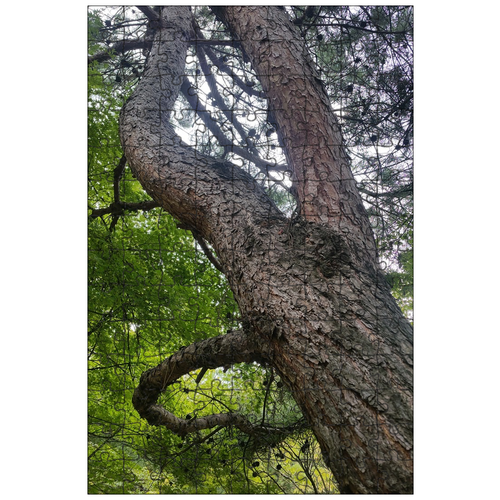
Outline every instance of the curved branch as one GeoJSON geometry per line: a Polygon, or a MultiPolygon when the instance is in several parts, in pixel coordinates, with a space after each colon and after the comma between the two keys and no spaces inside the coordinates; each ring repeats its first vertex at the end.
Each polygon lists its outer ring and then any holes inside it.
{"type": "MultiPolygon", "coordinates": [[[[177,97],[185,78],[185,65],[191,30],[191,13],[188,6],[163,7],[160,15],[166,20],[156,34],[143,76],[131,97],[124,106],[120,118],[120,135],[123,148],[132,171],[152,198],[181,222],[195,228],[201,236],[213,245],[216,239],[214,235],[222,229],[235,229],[234,217],[237,213],[239,220],[251,225],[272,219],[283,221],[284,217],[262,187],[249,174],[230,162],[202,155],[182,142],[169,122],[177,97]]],[[[214,247],[218,255],[220,249],[214,247]]]]}
{"type": "Polygon", "coordinates": [[[217,426],[226,427],[231,425],[250,435],[255,435],[264,430],[269,431],[267,426],[255,426],[244,416],[232,413],[215,414],[190,420],[179,418],[156,403],[159,396],[166,388],[182,376],[201,367],[211,369],[236,363],[243,362],[264,361],[250,337],[244,331],[232,331],[225,335],[207,339],[191,345],[179,351],[168,358],[159,365],[143,373],[141,377],[139,386],[135,390],[132,400],[134,406],[142,418],[146,419],[149,424],[158,426],[163,425],[179,435],[183,435],[203,429],[212,428],[217,426]]]}

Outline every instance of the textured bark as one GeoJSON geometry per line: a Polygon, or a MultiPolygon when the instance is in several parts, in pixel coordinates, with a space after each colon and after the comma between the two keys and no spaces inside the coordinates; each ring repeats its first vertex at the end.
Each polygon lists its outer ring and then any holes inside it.
{"type": "MultiPolygon", "coordinates": [[[[345,493],[408,493],[412,491],[412,331],[396,304],[377,266],[373,237],[343,151],[340,130],[302,46],[284,12],[278,8],[226,7],[221,11],[231,30],[237,34],[260,76],[277,119],[298,186],[302,217],[288,221],[253,179],[233,164],[202,156],[180,142],[168,120],[183,80],[186,50],[191,34],[191,15],[188,6],[162,8],[161,25],[155,37],[142,80],[122,111],[120,123],[121,140],[127,159],[138,179],[154,200],[212,245],[240,307],[250,359],[259,359],[273,366],[291,391],[319,441],[325,460],[345,493]]],[[[171,360],[144,376],[133,402],[140,411],[160,412],[147,419],[161,425],[162,418],[183,426],[154,405],[164,385],[158,382],[171,360]]],[[[194,350],[200,354],[196,362],[181,352],[185,370],[212,366],[223,359],[204,360],[199,344],[194,350]]],[[[241,360],[235,348],[233,362],[241,360]]]]}
{"type": "Polygon", "coordinates": [[[360,248],[366,247],[374,258],[376,252],[373,236],[360,195],[356,187],[345,149],[339,123],[331,108],[329,100],[316,70],[309,57],[299,32],[283,9],[235,6],[216,9],[233,34],[238,37],[261,82],[278,125],[278,129],[293,176],[300,205],[300,213],[309,220],[327,224],[349,234],[360,248]]]}

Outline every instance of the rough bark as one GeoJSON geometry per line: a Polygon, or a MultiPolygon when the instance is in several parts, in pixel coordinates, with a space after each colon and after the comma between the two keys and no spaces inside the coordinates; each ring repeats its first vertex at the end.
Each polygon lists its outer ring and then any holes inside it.
{"type": "MultiPolygon", "coordinates": [[[[343,153],[340,131],[319,84],[314,84],[314,72],[285,15],[279,8],[225,7],[223,17],[238,36],[260,76],[281,129],[287,155],[293,167],[302,206],[301,217],[288,221],[251,177],[233,164],[201,156],[180,141],[168,121],[183,80],[186,49],[192,36],[190,8],[178,6],[161,9],[161,25],[156,34],[142,81],[122,110],[120,125],[122,145],[132,170],[153,199],[212,245],[241,310],[250,357],[272,365],[292,392],[320,443],[325,460],[345,493],[408,493],[412,491],[412,331],[396,304],[376,264],[375,250],[367,219],[343,153]],[[249,24],[254,31],[245,31],[249,24]]],[[[159,424],[163,410],[155,408],[156,397],[163,387],[150,373],[144,377],[133,401],[137,408],[158,412],[159,424]]],[[[197,369],[200,363],[189,362],[184,368],[197,369]]],[[[235,349],[234,363],[239,360],[235,349]]]]}
{"type": "Polygon", "coordinates": [[[283,9],[235,6],[215,9],[233,34],[239,39],[261,82],[278,125],[278,129],[293,176],[300,207],[300,213],[308,220],[327,224],[349,234],[360,248],[364,247],[375,257],[375,245],[371,228],[350,168],[339,124],[317,72],[307,53],[306,48],[298,30],[283,9]]]}

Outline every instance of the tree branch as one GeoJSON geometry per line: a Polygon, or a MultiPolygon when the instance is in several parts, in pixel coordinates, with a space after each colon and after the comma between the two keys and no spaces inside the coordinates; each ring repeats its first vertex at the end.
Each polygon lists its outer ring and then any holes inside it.
{"type": "Polygon", "coordinates": [[[134,203],[119,202],[115,202],[106,208],[100,209],[94,209],[90,215],[90,217],[95,218],[110,214],[113,215],[123,215],[124,211],[147,211],[151,210],[160,206],[156,201],[146,201],[134,203]]]}
{"type": "Polygon", "coordinates": [[[193,45],[214,46],[240,46],[240,42],[236,40],[222,40],[199,38],[195,38],[197,39],[191,39],[190,41],[193,45]]]}
{"type": "MultiPolygon", "coordinates": [[[[200,65],[210,89],[212,98],[214,99],[217,106],[224,114],[226,118],[232,125],[236,129],[242,140],[248,144],[249,137],[234,115],[232,111],[228,109],[224,101],[218,90],[216,81],[208,65],[203,51],[199,51],[198,54],[200,65]]],[[[253,154],[257,155],[254,147],[250,146],[253,154]]]]}
{"type": "Polygon", "coordinates": [[[273,181],[281,186],[284,190],[289,191],[289,188],[284,183],[277,179],[270,176],[270,171],[281,172],[289,172],[287,165],[273,164],[263,160],[246,149],[233,144],[223,133],[216,121],[212,119],[210,113],[201,102],[196,95],[193,95],[189,90],[193,88],[191,83],[187,77],[185,77],[181,88],[183,94],[192,108],[201,119],[216,138],[221,146],[229,147],[232,152],[246,159],[255,165],[259,170],[273,181]]]}
{"type": "Polygon", "coordinates": [[[245,417],[236,413],[215,414],[189,420],[179,418],[156,403],[159,396],[170,385],[182,376],[201,367],[211,369],[239,362],[263,362],[261,355],[255,348],[255,344],[244,331],[232,331],[225,335],[207,339],[189,346],[172,355],[156,367],[147,371],[142,374],[139,385],[135,390],[132,401],[135,408],[142,418],[146,419],[150,425],[164,426],[181,436],[203,429],[213,428],[217,426],[226,427],[231,425],[250,435],[255,435],[264,430],[269,431],[267,427],[254,425],[245,417]]]}
{"type": "Polygon", "coordinates": [[[413,192],[413,184],[408,184],[410,185],[405,185],[398,188],[392,191],[376,193],[367,189],[362,186],[358,186],[359,191],[371,197],[376,198],[390,198],[388,199],[397,198],[402,198],[410,196],[413,192]]]}
{"type": "Polygon", "coordinates": [[[209,46],[204,45],[201,47],[213,64],[219,68],[219,70],[227,74],[233,78],[233,80],[239,88],[249,95],[251,95],[259,98],[263,98],[263,92],[254,89],[250,86],[245,83],[240,77],[230,70],[230,68],[226,65],[217,57],[209,46]]]}
{"type": "Polygon", "coordinates": [[[195,231],[191,231],[194,237],[211,263],[215,266],[214,267],[222,273],[225,274],[225,270],[220,263],[216,258],[211,251],[203,238],[195,231]]]}
{"type": "Polygon", "coordinates": [[[195,228],[203,238],[213,245],[219,255],[215,235],[223,228],[234,228],[234,218],[235,214],[248,225],[259,224],[263,221],[274,220],[280,224],[284,217],[264,189],[253,177],[238,166],[224,160],[203,155],[181,141],[170,122],[176,99],[184,81],[187,50],[192,17],[188,7],[174,6],[163,8],[162,12],[169,20],[156,34],[142,78],[131,96],[122,109],[120,120],[120,134],[122,146],[133,173],[152,198],[182,223],[195,228]]]}
{"type": "Polygon", "coordinates": [[[396,35],[399,34],[408,34],[411,30],[395,31],[388,31],[376,29],[375,30],[360,26],[347,23],[309,23],[304,22],[299,24],[302,26],[313,27],[336,27],[352,29],[376,34],[396,35]]]}
{"type": "MultiPolygon", "coordinates": [[[[269,178],[269,170],[284,172],[288,171],[287,165],[273,165],[267,162],[261,160],[256,149],[252,147],[253,151],[234,145],[234,141],[228,141],[219,126],[209,117],[209,113],[199,101],[195,95],[191,95],[189,91],[192,85],[187,77],[185,77],[181,90],[190,104],[200,116],[206,125],[216,137],[222,146],[231,146],[231,151],[253,163],[263,173],[269,178]]],[[[206,61],[205,54],[209,57],[212,63],[231,77],[237,85],[241,87],[245,92],[262,98],[261,92],[254,91],[247,85],[222,62],[213,53],[208,47],[204,46],[198,53],[198,56],[201,67],[211,91],[213,97],[228,120],[235,128],[243,141],[248,144],[248,135],[235,117],[232,111],[226,109],[226,106],[217,88],[216,82],[206,61]]],[[[196,25],[197,43],[208,42],[201,31],[196,25]]],[[[271,177],[271,179],[287,191],[290,191],[282,182],[271,177]]]]}
{"type": "Polygon", "coordinates": [[[115,203],[120,203],[120,190],[119,190],[121,178],[125,169],[126,163],[126,156],[122,155],[118,165],[114,170],[113,173],[114,182],[113,186],[114,198],[115,203]]]}
{"type": "Polygon", "coordinates": [[[206,256],[209,260],[214,266],[219,271],[224,274],[226,272],[221,264],[218,259],[214,256],[212,252],[203,238],[196,229],[191,226],[182,223],[178,223],[177,226],[178,229],[182,229],[190,231],[195,239],[202,249],[206,256]]]}
{"type": "Polygon", "coordinates": [[[88,57],[88,65],[95,61],[99,62],[103,62],[113,58],[114,55],[121,54],[133,50],[148,48],[151,44],[151,42],[144,39],[143,37],[139,39],[129,40],[125,40],[117,42],[110,47],[106,50],[102,52],[97,53],[88,57]]]}

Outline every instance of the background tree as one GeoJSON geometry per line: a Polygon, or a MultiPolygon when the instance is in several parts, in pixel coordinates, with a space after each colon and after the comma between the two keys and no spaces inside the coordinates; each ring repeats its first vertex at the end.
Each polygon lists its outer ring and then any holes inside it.
{"type": "MultiPolygon", "coordinates": [[[[91,339],[90,360],[96,406],[91,406],[91,487],[134,492],[148,475],[144,460],[149,460],[159,478],[158,489],[190,484],[195,488],[272,492],[291,488],[333,491],[333,487],[309,467],[313,438],[300,436],[311,427],[343,491],[409,491],[411,470],[402,461],[411,444],[411,372],[406,364],[411,353],[407,328],[392,305],[385,282],[376,269],[376,258],[366,216],[358,200],[341,144],[310,133],[302,146],[300,132],[317,121],[319,131],[325,121],[338,131],[321,80],[352,140],[359,191],[365,195],[383,261],[392,268],[392,283],[408,295],[408,266],[402,275],[397,264],[410,262],[411,252],[411,171],[411,8],[296,8],[287,12],[272,8],[263,15],[258,11],[215,10],[218,17],[229,26],[236,41],[228,38],[206,8],[197,8],[194,27],[184,9],[163,11],[141,8],[149,23],[146,28],[138,8],[90,15],[90,74],[91,230],[91,339]],[[216,339],[182,350],[142,380],[135,405],[151,423],[162,423],[182,436],[196,436],[198,445],[178,447],[180,460],[190,458],[198,467],[173,467],[173,434],[160,431],[154,447],[126,436],[133,414],[125,411],[124,401],[141,372],[188,343],[212,337],[216,339]],[[219,402],[212,382],[202,399],[173,399],[174,394],[197,395],[200,382],[224,378],[203,370],[240,361],[257,361],[271,371],[266,375],[252,365],[237,368],[254,382],[262,377],[262,397],[254,390],[247,406],[240,401],[219,402]],[[279,29],[289,33],[289,43],[299,48],[305,39],[316,60],[297,54],[295,62],[303,67],[305,85],[315,93],[309,110],[294,88],[296,74],[286,82],[266,48],[277,50],[272,39],[279,29]],[[309,305],[319,286],[318,300],[341,311],[324,317],[301,301],[297,286],[289,295],[295,301],[288,310],[307,314],[298,323],[274,313],[286,308],[277,300],[269,306],[269,290],[314,272],[322,279],[308,290],[309,305]],[[228,457],[220,468],[241,459],[241,483],[201,483],[214,460],[200,460],[201,445],[211,439],[210,451],[226,449],[228,457]],[[169,161],[184,162],[181,179],[170,178],[167,193],[158,192],[154,177],[161,178],[164,161],[144,160],[159,143],[150,135],[156,127],[169,161]],[[291,374],[299,366],[301,375],[337,381],[339,391],[319,416],[311,406],[319,402],[310,388],[291,374]],[[395,451],[396,459],[385,453],[373,457],[373,432],[358,412],[362,401],[400,444],[377,443],[395,451]],[[167,370],[174,368],[175,378],[202,367],[181,390],[166,389],[162,409],[154,405],[158,396],[142,397],[167,370]],[[215,198],[207,207],[233,206],[231,213],[209,220],[204,202],[190,198],[188,166],[197,166],[196,195],[215,198]],[[325,180],[313,159],[306,171],[301,171],[312,138],[313,156],[337,146],[335,161],[319,158],[330,172],[325,180]],[[143,83],[124,111],[122,134],[126,158],[118,145],[116,113],[140,77],[143,83]],[[267,253],[270,243],[287,255],[287,269],[262,272],[263,261],[271,267],[276,258],[267,253]],[[305,423],[292,402],[268,395],[277,383],[289,388],[306,418],[305,423]],[[99,477],[103,456],[112,456],[111,463],[130,462],[129,476],[107,467],[108,478],[99,477]],[[171,124],[191,131],[191,148],[183,147],[182,161],[171,124]],[[345,336],[336,347],[346,356],[335,360],[314,346],[331,345],[334,333],[345,336]],[[299,464],[303,478],[286,481],[280,456],[299,464]],[[179,56],[174,65],[171,56],[164,68],[168,73],[163,92],[154,87],[164,73],[155,72],[166,53],[179,56]],[[139,137],[130,132],[149,113],[142,136],[155,147],[137,148],[139,137]],[[310,114],[300,122],[278,100],[298,96],[286,103],[310,114]],[[301,339],[297,326],[312,318],[321,324],[301,339]],[[366,337],[366,326],[381,341],[375,358],[366,337]],[[267,449],[266,472],[256,471],[254,456],[267,449]],[[396,373],[403,390],[391,390],[383,376],[396,373]],[[246,210],[243,228],[234,225],[236,204],[246,210]],[[243,17],[254,34],[261,28],[260,45],[244,31],[243,17]],[[234,301],[217,269],[225,272],[239,307],[234,301]],[[283,363],[289,356],[310,360],[304,365],[283,363]],[[365,367],[359,372],[346,361],[351,355],[365,367]],[[159,204],[174,214],[180,228],[158,208],[159,204]],[[161,110],[175,110],[170,123],[157,112],[161,110]],[[136,175],[154,199],[148,199],[132,176],[136,175]],[[245,263],[264,279],[246,277],[245,263]],[[323,424],[333,413],[341,418],[330,426],[323,424]],[[127,424],[116,425],[116,417],[127,415],[127,424]],[[275,450],[284,448],[292,438],[289,455],[275,450]],[[187,239],[182,227],[193,234],[196,244],[187,239]],[[144,104],[149,98],[159,99],[154,107],[144,104]],[[341,171],[341,183],[328,184],[341,171]],[[353,448],[351,431],[361,440],[353,448]],[[180,420],[183,403],[190,413],[180,420]],[[266,290],[252,288],[256,282],[264,283],[266,290]],[[259,294],[263,304],[248,303],[259,294]],[[214,337],[229,328],[234,331],[222,337],[214,337]],[[204,127],[192,130],[193,119],[204,127]],[[171,31],[184,23],[182,34],[171,31]],[[262,70],[271,61],[274,72],[262,70]],[[222,233],[231,225],[231,236],[222,233]]],[[[211,477],[224,477],[219,469],[211,477]]],[[[225,476],[235,478],[234,468],[225,476]]]]}

